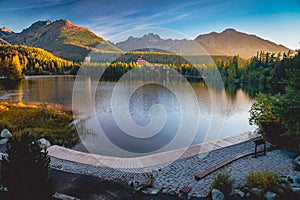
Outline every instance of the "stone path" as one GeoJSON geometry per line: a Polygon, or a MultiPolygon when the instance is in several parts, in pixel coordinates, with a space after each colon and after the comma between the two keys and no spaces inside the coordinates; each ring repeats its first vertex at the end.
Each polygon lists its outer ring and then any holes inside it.
{"type": "MultiPolygon", "coordinates": [[[[161,165],[151,169],[156,175],[155,188],[162,189],[162,192],[170,194],[177,195],[182,187],[186,185],[191,186],[191,190],[188,194],[189,197],[197,197],[201,199],[206,197],[210,189],[212,179],[217,172],[213,172],[198,181],[195,178],[195,174],[201,172],[222,162],[231,158],[247,152],[254,151],[254,146],[253,139],[237,144],[214,150],[210,152],[200,154],[178,160],[165,166],[161,165]]],[[[281,175],[300,176],[299,172],[294,171],[294,166],[293,159],[297,156],[287,150],[280,149],[267,152],[266,156],[260,156],[257,158],[253,158],[253,156],[247,156],[237,160],[225,166],[224,170],[228,171],[235,179],[235,187],[245,185],[246,177],[249,172],[256,171],[264,171],[268,170],[281,175]]],[[[133,178],[137,180],[145,182],[146,180],[143,174],[140,170],[121,171],[101,166],[89,165],[72,162],[52,157],[51,162],[51,167],[56,169],[98,177],[104,180],[123,181],[128,182],[133,178]]]]}

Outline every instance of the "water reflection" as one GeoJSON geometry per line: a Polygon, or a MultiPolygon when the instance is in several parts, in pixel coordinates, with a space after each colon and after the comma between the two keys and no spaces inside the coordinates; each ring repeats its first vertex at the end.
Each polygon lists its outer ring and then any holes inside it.
{"type": "MultiPolygon", "coordinates": [[[[174,95],[167,89],[162,86],[156,85],[147,85],[136,90],[130,100],[130,114],[134,122],[141,126],[149,125],[149,108],[154,104],[158,104],[163,105],[167,112],[168,116],[166,127],[162,130],[162,134],[152,138],[151,142],[152,146],[146,145],[141,141],[135,141],[135,145],[129,144],[124,136],[120,137],[118,128],[114,122],[112,115],[111,102],[110,98],[116,82],[102,80],[98,85],[95,101],[98,120],[109,133],[109,137],[125,149],[132,150],[132,148],[137,148],[141,151],[148,151],[152,149],[158,148],[174,137],[174,133],[177,129],[180,121],[180,110],[178,101],[174,95]]],[[[225,91],[218,88],[212,88],[212,94],[210,94],[204,82],[199,79],[189,79],[190,83],[196,95],[201,114],[200,119],[199,128],[194,143],[201,143],[204,138],[204,132],[208,130],[212,118],[218,116],[218,112],[225,108],[221,105],[215,109],[215,113],[212,113],[211,104],[211,95],[226,99],[226,108],[225,123],[221,134],[221,138],[255,129],[248,125],[249,110],[255,96],[258,91],[271,91],[269,87],[264,85],[236,84],[225,84],[225,91]]],[[[40,76],[36,77],[28,77],[17,84],[13,84],[2,81],[0,83],[0,99],[8,101],[41,102],[45,102],[64,105],[62,106],[72,107],[72,94],[75,77],[71,76],[40,76]]],[[[89,99],[93,97],[92,90],[93,79],[89,77],[82,77],[81,80],[87,89],[82,91],[82,99],[89,99]]],[[[178,83],[178,77],[168,77],[168,79],[163,80],[184,92],[189,83],[178,83]]],[[[97,135],[93,134],[87,134],[86,136],[91,143],[95,142],[97,135]]],[[[140,85],[141,83],[133,79],[123,84],[132,85],[140,85]]],[[[104,147],[101,152],[102,155],[109,155],[114,154],[104,147]]],[[[86,124],[88,129],[93,130],[94,124],[86,124]]],[[[81,105],[85,107],[90,105],[81,105]]],[[[193,112],[192,109],[187,112],[193,112]]]]}
{"type": "Polygon", "coordinates": [[[64,106],[68,106],[68,107],[72,105],[72,90],[75,78],[72,76],[37,76],[35,77],[28,77],[20,82],[18,83],[5,82],[0,82],[0,99],[3,100],[21,102],[45,102],[49,103],[60,104],[64,106]]]}

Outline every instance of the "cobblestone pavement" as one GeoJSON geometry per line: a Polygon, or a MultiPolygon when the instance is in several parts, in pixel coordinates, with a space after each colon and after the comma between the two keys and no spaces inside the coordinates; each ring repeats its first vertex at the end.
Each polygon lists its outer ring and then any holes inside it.
{"type": "MultiPolygon", "coordinates": [[[[162,193],[167,193],[175,195],[178,194],[181,188],[186,185],[193,187],[187,196],[192,197],[190,196],[201,198],[206,197],[210,189],[210,186],[212,179],[217,171],[210,174],[198,181],[196,181],[194,175],[202,171],[223,161],[245,152],[254,151],[254,146],[253,139],[245,142],[235,145],[215,150],[208,153],[195,156],[176,161],[166,166],[159,166],[153,169],[153,171],[156,175],[156,179],[154,187],[162,189],[162,193]]],[[[286,150],[280,149],[267,152],[267,156],[260,156],[257,158],[253,158],[253,156],[247,156],[227,165],[224,170],[228,170],[235,179],[235,186],[243,185],[245,184],[247,174],[252,171],[263,171],[268,170],[276,173],[280,175],[295,175],[300,173],[293,170],[294,168],[293,160],[296,155],[286,150]]],[[[91,166],[52,158],[51,161],[51,167],[57,169],[77,173],[99,177],[105,180],[122,181],[127,182],[134,178],[136,180],[145,182],[146,180],[143,173],[126,172],[108,168],[91,166]]]]}

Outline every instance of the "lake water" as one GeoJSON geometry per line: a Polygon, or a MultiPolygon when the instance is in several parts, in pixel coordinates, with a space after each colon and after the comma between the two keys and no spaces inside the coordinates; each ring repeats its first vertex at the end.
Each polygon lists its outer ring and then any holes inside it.
{"type": "MultiPolygon", "coordinates": [[[[86,113],[79,113],[79,118],[87,118],[83,125],[80,135],[82,143],[73,148],[83,150],[83,143],[90,152],[104,155],[121,156],[132,156],[131,152],[137,155],[144,155],[162,150],[168,150],[206,141],[225,137],[253,130],[256,128],[248,124],[249,110],[253,100],[246,91],[235,85],[231,85],[223,89],[208,89],[204,83],[200,81],[185,83],[170,79],[164,81],[164,85],[142,82],[138,80],[129,80],[123,82],[107,81],[102,81],[98,83],[95,94],[89,89],[93,83],[89,77],[83,77],[77,80],[85,87],[79,89],[82,106],[73,109],[81,111],[87,106],[86,113]],[[127,101],[125,93],[131,87],[136,88],[127,101]],[[132,122],[137,125],[137,131],[133,133],[128,133],[132,122]],[[142,128],[149,128],[144,132],[138,132],[142,128]],[[90,100],[95,102],[94,106],[89,105],[90,100]],[[117,85],[120,89],[114,93],[117,85]],[[179,135],[179,129],[185,133],[179,135]],[[103,133],[98,132],[100,126],[103,133]],[[222,99],[224,103],[217,103],[222,99]],[[176,89],[177,93],[171,90],[176,89]],[[194,91],[193,95],[190,90],[194,91]]],[[[58,104],[68,107],[72,107],[72,100],[75,77],[71,76],[38,76],[36,77],[28,77],[20,83],[15,85],[9,85],[0,82],[0,100],[8,101],[43,102],[58,104]]]]}

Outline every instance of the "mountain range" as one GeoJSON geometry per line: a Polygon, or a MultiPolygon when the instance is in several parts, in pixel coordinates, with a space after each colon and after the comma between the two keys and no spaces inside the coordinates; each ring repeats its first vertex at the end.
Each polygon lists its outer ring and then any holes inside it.
{"type": "Polygon", "coordinates": [[[194,40],[189,40],[185,39],[179,40],[167,39],[163,39],[157,34],[150,33],[139,38],[137,38],[130,36],[127,40],[122,42],[116,43],[116,46],[124,51],[132,51],[136,49],[147,48],[156,48],[165,50],[173,53],[180,54],[198,54],[219,55],[223,55],[230,56],[239,55],[244,58],[249,58],[257,54],[257,52],[263,51],[273,53],[286,52],[290,50],[282,45],[279,45],[267,40],[261,38],[254,35],[250,35],[245,33],[239,32],[233,29],[227,29],[220,33],[213,32],[208,34],[200,35],[194,40]]]}
{"type": "Polygon", "coordinates": [[[125,41],[114,44],[98,36],[86,28],[74,25],[68,20],[61,19],[53,22],[49,21],[38,21],[34,23],[28,28],[19,33],[15,33],[8,28],[4,27],[0,29],[0,44],[19,44],[42,48],[52,53],[57,56],[70,60],[77,61],[81,61],[92,51],[98,53],[118,53],[147,48],[161,49],[167,51],[178,54],[191,54],[204,55],[202,54],[232,56],[237,54],[244,58],[249,58],[257,54],[258,50],[272,53],[285,52],[289,51],[290,49],[261,38],[257,36],[239,32],[233,29],[227,29],[220,33],[213,32],[208,34],[200,35],[193,40],[181,39],[162,39],[159,35],[152,33],[147,34],[142,37],[138,38],[131,36],[125,41]]]}

